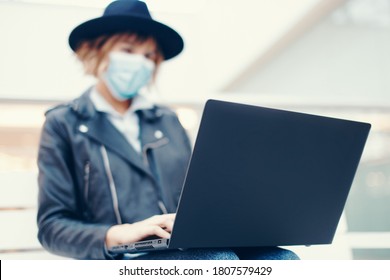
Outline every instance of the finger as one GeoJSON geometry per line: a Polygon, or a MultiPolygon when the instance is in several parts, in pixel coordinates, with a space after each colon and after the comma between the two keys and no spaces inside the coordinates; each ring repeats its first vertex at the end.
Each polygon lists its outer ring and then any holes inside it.
{"type": "Polygon", "coordinates": [[[174,225],[174,221],[168,219],[166,220],[165,220],[163,224],[160,225],[160,227],[164,229],[164,230],[168,232],[172,232],[173,226],[174,225]]]}
{"type": "Polygon", "coordinates": [[[136,240],[134,241],[138,241],[147,238],[151,236],[156,236],[160,238],[170,238],[170,233],[166,231],[159,226],[155,225],[151,225],[153,226],[144,226],[138,230],[136,236],[134,236],[136,240]]]}
{"type": "Polygon", "coordinates": [[[177,214],[163,214],[165,215],[161,215],[161,217],[164,223],[165,222],[167,221],[174,222],[176,215],[177,214]]]}
{"type": "Polygon", "coordinates": [[[163,224],[166,220],[169,220],[174,221],[175,217],[176,214],[166,214],[162,215],[156,215],[149,218],[140,222],[145,222],[146,224],[153,225],[159,225],[163,224]]]}
{"type": "Polygon", "coordinates": [[[170,219],[174,220],[176,216],[176,213],[172,213],[168,214],[162,215],[170,219]]]}
{"type": "Polygon", "coordinates": [[[154,235],[158,236],[162,238],[170,238],[171,235],[165,230],[158,226],[155,226],[151,227],[151,229],[152,231],[150,235],[154,235]]]}

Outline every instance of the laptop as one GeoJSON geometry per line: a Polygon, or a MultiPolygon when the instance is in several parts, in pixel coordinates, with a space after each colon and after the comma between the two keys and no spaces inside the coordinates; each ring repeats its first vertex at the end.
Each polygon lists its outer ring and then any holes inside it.
{"type": "Polygon", "coordinates": [[[153,250],[188,248],[212,248],[331,244],[347,199],[368,135],[371,125],[367,123],[262,107],[215,100],[208,100],[205,106],[179,203],[172,233],[170,239],[150,239],[109,248],[112,253],[129,253],[153,250]]]}

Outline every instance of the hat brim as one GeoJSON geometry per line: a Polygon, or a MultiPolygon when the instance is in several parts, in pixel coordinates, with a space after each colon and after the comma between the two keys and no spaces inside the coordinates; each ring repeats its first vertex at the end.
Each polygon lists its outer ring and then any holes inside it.
{"type": "Polygon", "coordinates": [[[83,23],[78,26],[70,33],[69,40],[69,44],[72,50],[75,52],[81,42],[91,40],[103,35],[110,35],[115,33],[128,31],[139,32],[150,35],[155,38],[163,54],[165,60],[171,59],[177,55],[183,50],[184,44],[182,37],[174,30],[168,26],[159,22],[150,19],[128,16],[116,15],[118,16],[107,16],[90,20],[83,23]]]}

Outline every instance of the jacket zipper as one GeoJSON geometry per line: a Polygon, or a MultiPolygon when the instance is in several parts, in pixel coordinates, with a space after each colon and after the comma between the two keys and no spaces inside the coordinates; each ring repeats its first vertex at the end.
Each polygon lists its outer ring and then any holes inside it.
{"type": "Polygon", "coordinates": [[[107,177],[109,181],[109,185],[112,199],[113,207],[116,218],[118,224],[122,224],[122,221],[119,210],[119,205],[117,193],[116,189],[115,184],[110,166],[109,160],[106,148],[102,145],[100,149],[103,159],[103,161],[107,177]]]}
{"type": "Polygon", "coordinates": [[[84,186],[85,186],[84,190],[84,194],[85,200],[88,200],[89,189],[89,185],[90,169],[90,163],[88,160],[85,164],[84,169],[84,186]]]}
{"type": "MultiPolygon", "coordinates": [[[[150,167],[150,164],[147,156],[147,152],[149,149],[153,149],[158,148],[169,143],[169,139],[167,138],[163,138],[158,141],[152,143],[148,143],[144,145],[143,150],[143,160],[145,165],[149,167],[150,167]]],[[[166,207],[162,200],[160,199],[158,202],[158,206],[163,214],[168,214],[167,208],[166,207]]]]}
{"type": "Polygon", "coordinates": [[[87,213],[88,198],[89,192],[89,187],[90,169],[90,162],[88,161],[86,161],[84,167],[84,192],[85,210],[84,209],[86,215],[87,213]]]}

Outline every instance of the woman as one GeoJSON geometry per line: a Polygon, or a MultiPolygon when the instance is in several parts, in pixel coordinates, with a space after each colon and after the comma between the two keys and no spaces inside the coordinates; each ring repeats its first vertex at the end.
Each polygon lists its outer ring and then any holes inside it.
{"type": "MultiPolygon", "coordinates": [[[[46,249],[56,254],[79,259],[111,259],[115,258],[152,259],[237,259],[241,256],[231,250],[194,250],[127,256],[110,254],[107,249],[116,245],[137,241],[153,235],[169,239],[175,216],[175,212],[191,151],[190,142],[176,115],[169,109],[152,103],[138,92],[150,82],[156,73],[160,63],[177,55],[183,50],[183,41],[179,34],[169,27],[152,19],[144,2],[132,0],[121,0],[110,3],[101,17],[82,23],[71,32],[69,39],[70,46],[82,63],[87,73],[96,77],[96,84],[79,98],[48,111],[42,133],[38,158],[39,180],[38,238],[46,249]]],[[[260,253],[260,258],[295,258],[294,253],[277,248],[268,248],[260,253]]]]}

